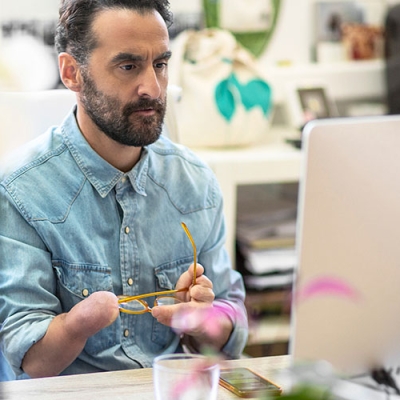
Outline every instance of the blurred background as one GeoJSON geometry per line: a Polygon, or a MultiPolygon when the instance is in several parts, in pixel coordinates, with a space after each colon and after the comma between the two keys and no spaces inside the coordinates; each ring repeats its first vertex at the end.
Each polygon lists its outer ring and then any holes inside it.
{"type": "MultiPolygon", "coordinates": [[[[248,41],[242,32],[233,32],[239,40],[246,44],[265,80],[272,88],[273,111],[270,116],[270,126],[251,148],[225,152],[199,151],[206,161],[216,165],[232,158],[232,162],[217,176],[224,191],[228,235],[227,246],[234,265],[244,276],[248,293],[247,304],[250,321],[250,337],[246,352],[250,355],[286,354],[289,340],[290,296],[293,272],[296,266],[295,237],[298,173],[289,173],[286,184],[279,181],[284,177],[285,157],[275,172],[261,171],[264,161],[260,148],[267,154],[279,137],[279,147],[291,136],[297,144],[302,127],[311,113],[330,117],[374,115],[400,112],[400,36],[400,2],[395,0],[259,0],[256,4],[265,4],[266,29],[248,41]],[[242,166],[254,166],[245,173],[242,166]],[[388,22],[389,11],[393,18],[388,22]],[[262,45],[255,48],[256,41],[262,45]]],[[[22,114],[19,110],[15,118],[1,106],[10,105],[9,96],[2,102],[2,92],[35,92],[64,88],[58,76],[57,57],[54,47],[54,32],[58,15],[59,0],[0,0],[0,111],[9,115],[10,123],[13,127],[22,114]]],[[[172,44],[187,30],[201,30],[208,27],[234,27],[240,23],[240,5],[247,4],[247,0],[170,0],[175,22],[170,29],[172,44]],[[223,14],[217,21],[215,14],[215,3],[229,12],[229,21],[223,14]],[[234,21],[236,8],[239,21],[234,21]]],[[[5,126],[4,121],[0,126],[0,156],[14,146],[15,135],[5,126]]],[[[277,152],[294,158],[300,163],[300,155],[288,146],[277,152]]],[[[30,106],[24,112],[27,126],[33,125],[27,116],[37,114],[37,109],[30,106]]],[[[183,113],[177,112],[176,117],[178,126],[183,113]]],[[[185,132],[180,130],[180,137],[184,143],[185,132]]],[[[71,99],[67,99],[66,109],[70,108],[71,99]]],[[[192,120],[193,126],[205,121],[198,121],[192,120]]],[[[19,141],[26,130],[19,132],[19,141]]],[[[49,113],[47,104],[43,111],[49,113]]],[[[214,131],[210,130],[211,136],[215,137],[214,131]]]]}

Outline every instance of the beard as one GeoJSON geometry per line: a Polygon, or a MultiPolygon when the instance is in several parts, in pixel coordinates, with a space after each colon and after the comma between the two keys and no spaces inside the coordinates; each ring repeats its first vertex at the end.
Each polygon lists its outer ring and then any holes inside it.
{"type": "Polygon", "coordinates": [[[82,71],[83,83],[81,95],[81,100],[83,107],[87,114],[100,130],[111,139],[123,145],[138,147],[142,147],[153,143],[160,137],[166,110],[166,97],[163,99],[155,99],[141,98],[136,102],[131,102],[124,105],[118,98],[106,94],[98,89],[95,83],[88,75],[86,71],[82,71]],[[135,111],[144,109],[153,109],[155,114],[147,117],[135,115],[135,111]]]}

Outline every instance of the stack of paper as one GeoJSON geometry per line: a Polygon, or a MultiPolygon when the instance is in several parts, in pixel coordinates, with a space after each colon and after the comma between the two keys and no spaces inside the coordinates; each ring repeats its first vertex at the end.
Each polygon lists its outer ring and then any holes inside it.
{"type": "Polygon", "coordinates": [[[246,285],[249,289],[265,289],[288,286],[292,284],[294,270],[297,264],[295,245],[297,207],[297,186],[289,185],[255,185],[244,188],[242,192],[238,192],[238,203],[237,236],[238,250],[243,258],[242,271],[246,285]]]}

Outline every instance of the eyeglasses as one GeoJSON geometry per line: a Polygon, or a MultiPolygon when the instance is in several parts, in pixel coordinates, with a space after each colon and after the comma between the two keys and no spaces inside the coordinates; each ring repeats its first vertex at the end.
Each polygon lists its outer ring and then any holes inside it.
{"type": "MultiPolygon", "coordinates": [[[[126,296],[124,295],[118,296],[118,302],[120,306],[120,311],[124,313],[136,315],[143,314],[152,310],[144,299],[145,298],[155,296],[154,306],[170,305],[177,304],[181,302],[178,298],[172,295],[182,292],[187,292],[190,288],[182,288],[180,289],[168,290],[132,296],[126,296]]],[[[194,259],[193,278],[192,284],[196,285],[196,270],[197,250],[192,236],[188,228],[185,223],[181,222],[181,225],[190,241],[193,248],[194,259]]]]}

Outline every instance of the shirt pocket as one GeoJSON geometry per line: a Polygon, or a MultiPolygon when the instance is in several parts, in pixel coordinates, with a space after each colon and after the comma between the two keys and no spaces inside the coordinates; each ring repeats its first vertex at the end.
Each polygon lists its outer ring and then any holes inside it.
{"type": "MultiPolygon", "coordinates": [[[[112,291],[112,285],[111,268],[97,264],[88,264],[68,263],[64,261],[53,261],[53,268],[55,269],[57,277],[57,295],[60,300],[63,312],[68,312],[74,306],[93,293],[99,291],[112,291]]],[[[94,355],[118,343],[120,329],[118,329],[118,323],[115,323],[110,326],[103,329],[93,336],[88,339],[85,347],[85,351],[90,354],[94,355]]]]}
{"type": "Polygon", "coordinates": [[[67,312],[80,301],[97,291],[112,291],[112,285],[111,268],[97,264],[88,264],[68,263],[64,261],[53,261],[53,268],[55,269],[57,277],[57,294],[61,302],[63,312],[67,312]]]}
{"type": "MultiPolygon", "coordinates": [[[[192,262],[193,264],[193,257],[188,257],[156,267],[154,271],[156,279],[156,290],[159,291],[175,289],[176,284],[179,278],[189,267],[192,262]]],[[[157,344],[164,347],[170,343],[176,335],[171,328],[160,323],[154,318],[153,320],[152,341],[157,344]]]]}

